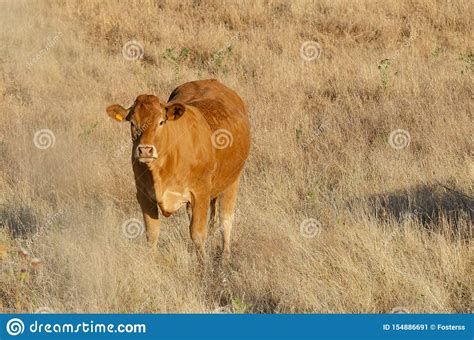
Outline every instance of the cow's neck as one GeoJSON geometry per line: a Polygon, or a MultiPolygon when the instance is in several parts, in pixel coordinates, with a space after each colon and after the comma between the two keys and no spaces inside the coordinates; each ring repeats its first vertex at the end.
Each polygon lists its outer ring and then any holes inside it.
{"type": "Polygon", "coordinates": [[[190,135],[193,131],[183,131],[188,125],[179,123],[186,123],[183,119],[183,122],[170,122],[166,123],[169,124],[160,136],[155,146],[157,147],[158,153],[158,158],[150,164],[149,169],[152,174],[157,202],[163,199],[163,197],[167,191],[180,192],[178,191],[184,190],[183,179],[179,178],[180,170],[184,163],[179,158],[180,154],[184,154],[182,148],[191,147],[182,142],[184,139],[180,137],[183,133],[190,135]]]}

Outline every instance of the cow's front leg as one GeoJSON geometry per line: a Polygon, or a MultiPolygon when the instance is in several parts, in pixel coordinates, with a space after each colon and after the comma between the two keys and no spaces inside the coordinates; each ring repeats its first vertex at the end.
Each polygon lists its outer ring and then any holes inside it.
{"type": "Polygon", "coordinates": [[[210,201],[210,197],[208,196],[195,197],[192,203],[192,218],[190,227],[190,231],[191,237],[195,245],[198,256],[200,260],[204,260],[205,254],[205,243],[207,235],[206,225],[207,219],[207,212],[209,207],[210,201]]]}
{"type": "Polygon", "coordinates": [[[145,224],[146,234],[148,245],[155,251],[158,240],[160,231],[160,224],[158,208],[157,204],[151,200],[148,196],[138,191],[137,195],[137,199],[141,207],[145,224]]]}

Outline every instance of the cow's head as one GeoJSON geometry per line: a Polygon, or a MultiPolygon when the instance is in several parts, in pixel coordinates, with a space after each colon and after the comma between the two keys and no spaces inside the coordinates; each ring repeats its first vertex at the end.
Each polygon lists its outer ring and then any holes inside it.
{"type": "Polygon", "coordinates": [[[178,119],[185,111],[184,105],[178,103],[174,103],[166,105],[161,104],[156,96],[152,95],[139,95],[134,103],[130,108],[126,109],[117,104],[109,106],[106,110],[108,115],[119,122],[129,121],[131,125],[131,135],[134,147],[133,156],[139,161],[143,163],[149,163],[157,159],[160,146],[161,136],[166,128],[166,123],[178,119]]]}

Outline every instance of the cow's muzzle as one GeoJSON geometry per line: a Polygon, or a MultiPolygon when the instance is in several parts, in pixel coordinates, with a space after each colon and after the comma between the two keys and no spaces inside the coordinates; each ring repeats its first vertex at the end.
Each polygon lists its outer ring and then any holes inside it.
{"type": "Polygon", "coordinates": [[[138,160],[143,163],[148,163],[156,159],[158,155],[157,156],[157,151],[154,145],[143,144],[139,144],[141,145],[138,145],[136,151],[136,155],[135,155],[138,160]]]}

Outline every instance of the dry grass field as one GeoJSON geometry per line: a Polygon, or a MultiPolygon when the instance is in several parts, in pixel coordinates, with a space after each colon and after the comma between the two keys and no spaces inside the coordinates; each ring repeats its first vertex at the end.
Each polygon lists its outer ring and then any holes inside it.
{"type": "Polygon", "coordinates": [[[209,0],[180,1],[164,0],[114,1],[94,0],[0,0],[0,252],[0,312],[123,313],[226,313],[388,313],[398,311],[437,313],[471,312],[473,304],[474,259],[473,234],[474,157],[473,128],[474,96],[473,14],[471,1],[397,0],[246,1],[240,2],[209,0]],[[206,270],[199,269],[184,210],[164,220],[156,257],[149,253],[144,234],[132,239],[123,229],[133,217],[142,222],[130,160],[130,129],[124,124],[117,124],[106,115],[105,108],[114,102],[129,106],[140,93],[155,94],[164,102],[175,87],[190,80],[216,78],[233,89],[245,100],[252,122],[252,149],[242,180],[233,232],[233,256],[227,264],[220,261],[220,231],[208,241],[206,270]],[[138,50],[128,50],[131,41],[138,50]]]}

